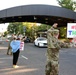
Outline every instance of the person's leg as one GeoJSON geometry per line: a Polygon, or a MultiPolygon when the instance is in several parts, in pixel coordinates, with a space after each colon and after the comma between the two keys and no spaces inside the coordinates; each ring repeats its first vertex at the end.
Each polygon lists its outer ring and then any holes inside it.
{"type": "Polygon", "coordinates": [[[8,56],[9,54],[10,46],[8,46],[7,53],[8,56]]]}
{"type": "Polygon", "coordinates": [[[12,55],[12,50],[10,46],[9,46],[7,50],[7,55],[12,55]]]}
{"type": "Polygon", "coordinates": [[[9,40],[8,44],[7,55],[9,55],[11,49],[10,42],[9,40]]]}
{"type": "Polygon", "coordinates": [[[16,53],[13,53],[13,65],[17,65],[15,63],[15,57],[16,53]]]}
{"type": "Polygon", "coordinates": [[[12,55],[12,48],[10,47],[9,51],[9,55],[12,55]]]}
{"type": "Polygon", "coordinates": [[[45,71],[45,75],[58,75],[59,71],[59,50],[55,48],[51,48],[47,50],[47,62],[45,71]]]}
{"type": "Polygon", "coordinates": [[[59,73],[59,68],[58,61],[53,61],[51,65],[52,69],[51,70],[50,75],[58,75],[59,73]]]}
{"type": "Polygon", "coordinates": [[[19,54],[20,51],[18,50],[17,52],[13,53],[13,65],[16,65],[18,60],[19,54]]]}
{"type": "Polygon", "coordinates": [[[13,53],[13,68],[18,68],[20,66],[17,66],[18,56],[19,58],[19,51],[20,53],[19,49],[16,53],[13,53]]]}
{"type": "Polygon", "coordinates": [[[19,56],[20,51],[19,49],[16,53],[16,57],[15,62],[17,64],[19,56]]]}

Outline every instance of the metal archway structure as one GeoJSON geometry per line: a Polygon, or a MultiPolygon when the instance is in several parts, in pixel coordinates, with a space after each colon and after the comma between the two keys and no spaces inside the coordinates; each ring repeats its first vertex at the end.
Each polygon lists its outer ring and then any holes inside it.
{"type": "Polygon", "coordinates": [[[51,25],[56,22],[60,25],[57,25],[60,27],[68,25],[66,24],[68,23],[72,23],[76,22],[76,12],[74,12],[71,10],[60,7],[48,5],[41,5],[37,4],[39,5],[26,5],[14,7],[6,9],[0,11],[0,23],[16,22],[34,22],[41,23],[49,25],[51,25]]]}

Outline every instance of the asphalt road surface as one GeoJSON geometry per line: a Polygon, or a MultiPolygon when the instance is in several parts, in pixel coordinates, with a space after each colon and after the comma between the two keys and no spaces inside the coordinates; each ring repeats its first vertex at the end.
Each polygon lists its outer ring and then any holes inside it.
{"type": "MultiPolygon", "coordinates": [[[[12,66],[12,56],[10,55],[6,55],[7,50],[8,42],[4,42],[3,44],[0,44],[0,75],[45,75],[45,70],[46,58],[46,54],[47,48],[39,48],[34,46],[33,43],[25,43],[25,50],[20,52],[20,54],[18,62],[19,67],[18,69],[14,69],[12,66]]],[[[76,75],[76,49],[74,48],[70,48],[66,49],[61,49],[60,51],[59,66],[59,75],[76,75]]]]}

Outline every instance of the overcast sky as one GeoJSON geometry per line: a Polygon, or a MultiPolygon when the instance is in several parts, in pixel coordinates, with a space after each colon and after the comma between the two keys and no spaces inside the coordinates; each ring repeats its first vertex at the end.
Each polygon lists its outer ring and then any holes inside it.
{"type": "Polygon", "coordinates": [[[58,4],[56,0],[0,0],[0,10],[12,7],[22,5],[35,4],[43,4],[54,5],[58,6],[58,4]]]}

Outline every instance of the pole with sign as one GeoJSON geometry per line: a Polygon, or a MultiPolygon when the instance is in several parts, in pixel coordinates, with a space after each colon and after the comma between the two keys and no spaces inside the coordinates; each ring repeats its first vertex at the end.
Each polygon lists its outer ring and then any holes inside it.
{"type": "Polygon", "coordinates": [[[25,36],[26,29],[25,25],[23,28],[24,36],[25,36]]]}

